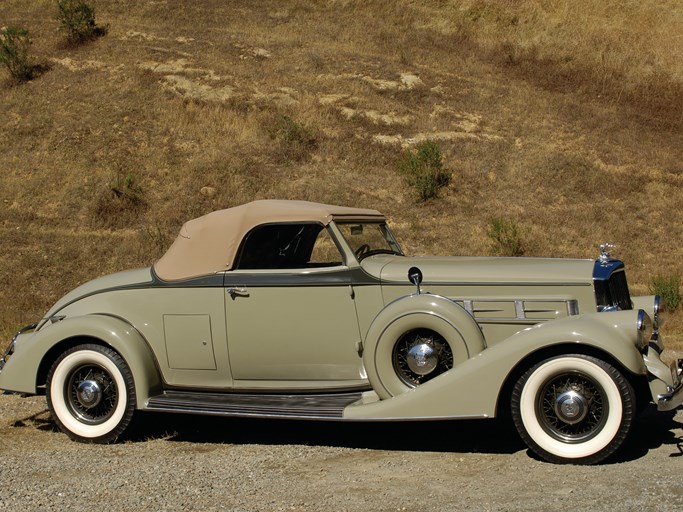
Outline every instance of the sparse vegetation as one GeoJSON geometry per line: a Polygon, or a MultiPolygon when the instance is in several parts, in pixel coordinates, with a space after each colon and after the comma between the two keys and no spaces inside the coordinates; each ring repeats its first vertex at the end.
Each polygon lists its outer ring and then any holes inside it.
{"type": "Polygon", "coordinates": [[[17,82],[29,81],[33,76],[33,68],[29,61],[29,48],[31,44],[31,40],[27,29],[8,26],[0,29],[0,64],[4,65],[9,72],[12,79],[17,82]]]}
{"type": "Polygon", "coordinates": [[[442,158],[441,149],[435,141],[426,141],[418,145],[415,151],[406,150],[398,163],[398,169],[404,176],[409,184],[414,187],[421,202],[437,197],[440,188],[447,186],[452,178],[452,173],[444,168],[442,158]]]}
{"type": "Polygon", "coordinates": [[[503,256],[516,257],[524,255],[524,248],[522,240],[522,230],[516,222],[500,218],[492,218],[489,224],[488,236],[492,242],[492,249],[495,254],[503,256]]]}
{"type": "Polygon", "coordinates": [[[137,182],[136,176],[132,173],[118,173],[104,190],[98,195],[94,208],[96,222],[107,227],[124,227],[134,221],[144,209],[146,205],[142,189],[137,182]]]}
{"type": "Polygon", "coordinates": [[[626,105],[649,117],[654,116],[657,122],[679,127],[683,126],[683,102],[675,98],[683,98],[683,83],[681,79],[680,38],[683,15],[680,4],[672,0],[660,2],[627,0],[618,5],[598,0],[582,0],[571,2],[502,2],[498,0],[461,0],[445,8],[440,4],[424,2],[416,8],[431,28],[445,36],[457,39],[461,46],[468,46],[492,61],[505,67],[510,75],[518,76],[551,90],[588,92],[603,97],[611,103],[626,105]]]}
{"type": "Polygon", "coordinates": [[[57,0],[57,20],[60,24],[60,30],[64,32],[68,40],[72,43],[80,43],[103,36],[107,33],[108,27],[104,26],[98,26],[95,19],[95,10],[93,6],[84,0],[57,0]]]}
{"type": "Polygon", "coordinates": [[[682,298],[680,290],[681,278],[680,274],[663,275],[657,274],[651,279],[650,286],[650,292],[660,296],[664,310],[668,312],[674,312],[680,306],[682,298]]]}
{"type": "Polygon", "coordinates": [[[275,131],[275,137],[279,144],[281,152],[285,160],[299,162],[307,158],[310,154],[318,145],[317,137],[312,129],[286,115],[280,115],[277,120],[275,131]]]}

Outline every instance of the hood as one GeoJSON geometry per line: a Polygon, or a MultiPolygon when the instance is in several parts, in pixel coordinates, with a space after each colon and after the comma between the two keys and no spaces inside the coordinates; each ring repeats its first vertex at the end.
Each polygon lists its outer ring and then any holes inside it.
{"type": "Polygon", "coordinates": [[[153,280],[150,267],[140,269],[125,271],[101,277],[87,282],[68,293],[56,302],[46,314],[44,320],[56,314],[67,305],[85,297],[95,294],[111,290],[140,286],[141,285],[150,284],[153,280]]]}
{"type": "Polygon", "coordinates": [[[407,257],[388,255],[377,255],[364,259],[361,264],[365,271],[380,279],[382,283],[408,283],[408,271],[413,265],[422,271],[424,284],[450,283],[457,284],[477,283],[483,284],[592,284],[594,260],[505,257],[407,257]]]}

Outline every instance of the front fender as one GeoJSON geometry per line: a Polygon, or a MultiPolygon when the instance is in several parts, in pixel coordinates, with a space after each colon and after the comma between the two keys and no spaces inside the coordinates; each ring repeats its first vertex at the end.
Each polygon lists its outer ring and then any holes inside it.
{"type": "Polygon", "coordinates": [[[141,407],[151,395],[161,390],[161,382],[152,352],[143,336],[133,327],[119,318],[100,314],[68,317],[54,324],[45,326],[37,332],[20,335],[16,340],[14,351],[0,374],[0,389],[32,394],[36,393],[38,387],[45,382],[40,382],[41,369],[51,365],[53,360],[65,350],[81,342],[91,342],[95,340],[111,347],[122,356],[130,368],[134,379],[137,401],[141,407]]]}
{"type": "Polygon", "coordinates": [[[589,347],[608,354],[627,370],[635,374],[643,375],[647,372],[642,355],[638,349],[637,311],[625,311],[574,316],[537,325],[521,331],[491,347],[485,349],[451,370],[399,396],[370,403],[348,406],[344,413],[345,417],[361,419],[440,418],[495,417],[499,397],[508,377],[521,367],[529,366],[537,360],[533,356],[541,350],[554,347],[559,352],[569,353],[582,351],[582,347],[589,347]]]}

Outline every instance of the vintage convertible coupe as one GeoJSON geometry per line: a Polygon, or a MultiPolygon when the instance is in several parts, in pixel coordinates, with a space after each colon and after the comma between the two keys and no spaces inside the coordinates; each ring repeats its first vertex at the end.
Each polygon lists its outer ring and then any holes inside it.
{"type": "Polygon", "coordinates": [[[658,333],[658,297],[630,297],[623,262],[611,258],[605,249],[596,261],[530,258],[452,257],[407,258],[378,211],[303,202],[267,200],[214,212],[185,224],[173,245],[154,266],[103,277],[82,285],[58,301],[39,322],[19,331],[0,360],[0,388],[27,394],[45,393],[54,421],[75,441],[114,442],[128,428],[135,410],[323,420],[378,421],[489,418],[508,412],[525,443],[537,454],[552,462],[597,463],[610,455],[624,442],[638,411],[653,401],[659,410],[671,410],[683,402],[680,361],[665,365],[659,357],[664,347],[658,333]]]}

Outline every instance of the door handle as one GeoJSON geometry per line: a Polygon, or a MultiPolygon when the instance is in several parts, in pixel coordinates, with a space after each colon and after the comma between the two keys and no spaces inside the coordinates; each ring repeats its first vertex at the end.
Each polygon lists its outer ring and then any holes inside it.
{"type": "Polygon", "coordinates": [[[226,290],[226,291],[234,301],[236,297],[248,297],[249,295],[247,288],[243,287],[231,287],[226,290]]]}

